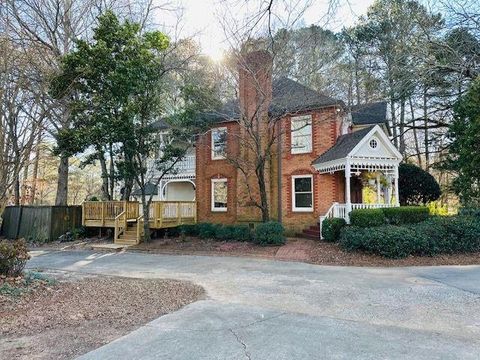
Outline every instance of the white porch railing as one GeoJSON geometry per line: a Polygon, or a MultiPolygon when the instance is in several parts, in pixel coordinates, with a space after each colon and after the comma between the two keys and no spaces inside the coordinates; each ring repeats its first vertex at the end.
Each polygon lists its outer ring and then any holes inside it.
{"type": "MultiPolygon", "coordinates": [[[[349,224],[349,217],[347,213],[347,204],[342,204],[334,202],[325,215],[319,217],[320,238],[322,239],[322,227],[323,221],[327,218],[344,218],[349,224]]],[[[394,207],[397,205],[393,204],[375,203],[374,204],[356,203],[351,203],[351,210],[364,209],[368,209],[383,208],[394,207]]]]}
{"type": "Polygon", "coordinates": [[[180,161],[175,165],[175,170],[179,173],[186,173],[184,172],[191,173],[189,172],[195,173],[196,161],[196,156],[194,155],[187,155],[180,161]]]}
{"type": "Polygon", "coordinates": [[[384,208],[393,207],[396,205],[392,204],[375,203],[373,204],[356,203],[352,203],[351,206],[352,206],[352,210],[361,209],[365,209],[384,208]]]}

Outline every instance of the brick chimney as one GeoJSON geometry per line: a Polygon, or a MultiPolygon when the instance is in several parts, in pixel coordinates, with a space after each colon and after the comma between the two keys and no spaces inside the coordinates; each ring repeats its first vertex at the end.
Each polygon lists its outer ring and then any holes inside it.
{"type": "MultiPolygon", "coordinates": [[[[245,51],[238,63],[239,79],[239,96],[240,110],[243,117],[242,120],[248,127],[252,127],[254,132],[265,142],[269,142],[268,109],[272,100],[272,69],[273,59],[269,52],[264,50],[245,51]]],[[[239,155],[246,167],[251,166],[247,180],[243,171],[237,170],[237,178],[242,180],[237,183],[237,219],[248,222],[261,221],[261,214],[258,208],[254,206],[249,193],[260,202],[260,194],[257,180],[254,175],[255,171],[255,141],[248,132],[246,127],[240,127],[239,132],[241,141],[239,155]]],[[[270,197],[270,164],[265,164],[265,182],[267,190],[267,197],[270,197]]]]}
{"type": "Polygon", "coordinates": [[[254,117],[257,119],[262,119],[267,116],[270,103],[272,99],[272,69],[273,59],[269,52],[265,50],[257,50],[255,51],[245,52],[238,63],[239,79],[239,94],[240,108],[247,121],[255,121],[254,117]]]}

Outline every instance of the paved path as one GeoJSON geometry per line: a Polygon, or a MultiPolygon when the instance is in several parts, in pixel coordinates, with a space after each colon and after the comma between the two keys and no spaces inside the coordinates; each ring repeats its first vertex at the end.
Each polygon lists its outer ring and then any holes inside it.
{"type": "Polygon", "coordinates": [[[176,312],[159,318],[134,332],[83,356],[82,359],[331,359],[480,359],[480,267],[376,268],[333,267],[244,258],[154,255],[130,253],[57,252],[36,255],[29,263],[30,267],[44,268],[132,277],[187,279],[204,286],[208,294],[208,299],[191,304],[176,312]]]}

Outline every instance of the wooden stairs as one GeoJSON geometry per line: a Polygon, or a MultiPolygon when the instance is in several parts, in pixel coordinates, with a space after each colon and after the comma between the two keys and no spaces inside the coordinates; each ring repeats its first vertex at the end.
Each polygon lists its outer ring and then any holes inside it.
{"type": "Polygon", "coordinates": [[[137,227],[142,225],[137,222],[128,222],[127,224],[127,228],[122,232],[114,242],[115,244],[120,245],[138,245],[141,239],[136,236],[140,235],[140,238],[143,232],[141,228],[139,232],[137,228],[137,227]]]}

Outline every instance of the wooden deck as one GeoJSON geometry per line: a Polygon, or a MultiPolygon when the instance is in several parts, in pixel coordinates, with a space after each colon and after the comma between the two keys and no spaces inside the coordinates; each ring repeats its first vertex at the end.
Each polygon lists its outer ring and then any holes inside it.
{"type": "MultiPolygon", "coordinates": [[[[141,210],[141,204],[138,202],[116,201],[87,201],[82,204],[82,225],[86,227],[105,227],[114,228],[114,239],[115,243],[127,245],[137,244],[140,240],[142,236],[144,216],[141,210]]],[[[184,224],[192,224],[196,223],[196,202],[192,201],[157,201],[150,204],[149,213],[149,221],[151,229],[161,229],[175,227],[184,224]]]]}

